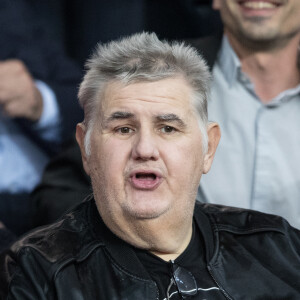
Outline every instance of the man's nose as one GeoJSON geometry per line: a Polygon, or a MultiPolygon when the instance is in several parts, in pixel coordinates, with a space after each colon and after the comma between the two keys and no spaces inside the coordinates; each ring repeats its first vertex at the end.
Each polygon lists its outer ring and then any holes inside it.
{"type": "Polygon", "coordinates": [[[138,160],[157,160],[159,157],[159,152],[157,142],[157,138],[154,133],[149,130],[140,130],[135,136],[134,143],[133,141],[132,155],[133,159],[138,160]]]}

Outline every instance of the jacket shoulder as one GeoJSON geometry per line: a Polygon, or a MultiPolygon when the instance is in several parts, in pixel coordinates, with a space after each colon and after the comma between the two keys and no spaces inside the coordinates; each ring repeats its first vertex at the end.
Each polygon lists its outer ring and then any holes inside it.
{"type": "Polygon", "coordinates": [[[46,299],[41,296],[42,291],[33,287],[40,286],[47,286],[57,274],[61,268],[73,261],[80,261],[87,257],[97,248],[102,245],[102,242],[96,238],[90,225],[90,221],[88,217],[90,209],[93,209],[91,200],[80,204],[55,223],[50,225],[38,228],[25,235],[8,249],[0,254],[0,299],[2,299],[3,295],[7,295],[12,286],[17,287],[22,287],[33,293],[38,292],[38,296],[33,299],[46,299]]]}
{"type": "Polygon", "coordinates": [[[77,259],[86,252],[86,250],[90,245],[95,243],[95,239],[90,229],[88,218],[88,211],[90,208],[91,201],[86,201],[77,206],[72,210],[56,222],[50,225],[40,227],[32,231],[25,235],[11,247],[10,252],[18,256],[22,255],[25,252],[32,251],[36,252],[48,261],[52,263],[72,258],[77,259]]]}
{"type": "Polygon", "coordinates": [[[253,210],[226,206],[214,204],[204,203],[196,203],[196,210],[200,210],[208,216],[214,228],[216,228],[219,230],[229,230],[233,232],[240,233],[248,233],[260,231],[278,231],[284,233],[290,229],[291,227],[287,221],[282,217],[253,210]]]}

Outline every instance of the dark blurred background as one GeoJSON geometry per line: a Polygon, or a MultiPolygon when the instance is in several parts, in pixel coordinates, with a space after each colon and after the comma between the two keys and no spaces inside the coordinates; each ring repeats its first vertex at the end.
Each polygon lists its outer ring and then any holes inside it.
{"type": "Polygon", "coordinates": [[[217,12],[213,11],[211,7],[211,0],[50,0],[29,0],[51,38],[62,41],[69,56],[81,64],[85,61],[95,46],[97,42],[104,42],[139,31],[153,31],[157,33],[160,38],[173,39],[181,39],[198,37],[210,35],[220,30],[222,26],[217,12]]]}

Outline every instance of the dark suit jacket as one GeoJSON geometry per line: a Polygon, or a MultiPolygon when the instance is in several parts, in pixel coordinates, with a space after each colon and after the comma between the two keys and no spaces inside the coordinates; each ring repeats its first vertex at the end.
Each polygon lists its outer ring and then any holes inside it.
{"type": "Polygon", "coordinates": [[[192,38],[212,35],[222,29],[222,24],[218,12],[212,9],[212,0],[201,0],[199,1],[191,0],[108,0],[26,0],[31,2],[34,10],[38,12],[42,19],[43,24],[52,24],[47,27],[51,36],[58,37],[64,41],[68,54],[82,65],[90,54],[92,50],[98,42],[104,42],[137,32],[144,31],[156,32],[159,37],[163,39],[175,40],[186,38],[192,38]]]}
{"type": "Polygon", "coordinates": [[[79,147],[74,139],[68,148],[67,148],[48,164],[46,168],[40,185],[35,189],[31,195],[33,214],[33,225],[36,226],[45,225],[53,222],[62,215],[69,209],[80,202],[88,195],[92,193],[92,190],[89,177],[86,174],[83,168],[80,151],[79,147]]]}

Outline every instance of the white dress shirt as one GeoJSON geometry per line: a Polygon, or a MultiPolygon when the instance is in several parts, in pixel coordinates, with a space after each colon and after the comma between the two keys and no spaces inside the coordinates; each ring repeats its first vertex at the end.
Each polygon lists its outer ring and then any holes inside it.
{"type": "MultiPolygon", "coordinates": [[[[33,188],[37,185],[40,180],[43,170],[48,160],[48,156],[33,142],[23,133],[18,124],[12,119],[3,116],[0,109],[0,193],[26,193],[31,192],[33,188]]],[[[31,129],[34,133],[45,141],[52,142],[58,142],[60,139],[60,122],[59,111],[55,95],[48,85],[41,81],[36,80],[35,83],[42,95],[43,101],[43,110],[42,115],[39,121],[31,125],[31,129]]]]}
{"type": "Polygon", "coordinates": [[[222,137],[210,172],[202,177],[198,193],[198,197],[201,201],[253,209],[282,216],[286,218],[293,226],[300,228],[300,86],[288,90],[280,94],[267,104],[262,103],[255,93],[254,88],[247,75],[242,72],[239,59],[229,44],[228,39],[224,37],[219,55],[213,69],[213,80],[211,98],[208,104],[209,119],[218,122],[221,128],[222,137]]]}

